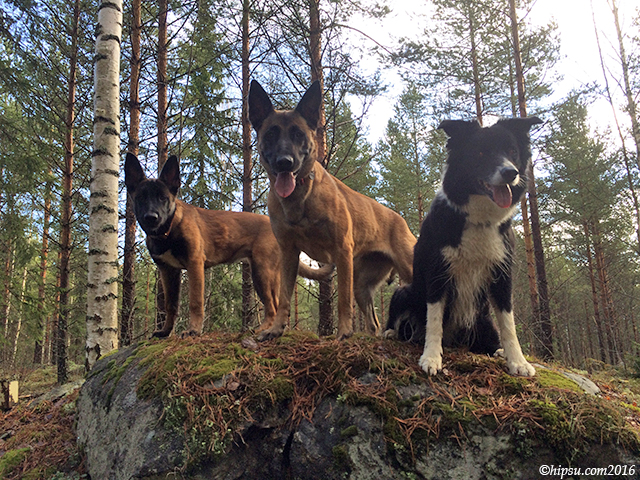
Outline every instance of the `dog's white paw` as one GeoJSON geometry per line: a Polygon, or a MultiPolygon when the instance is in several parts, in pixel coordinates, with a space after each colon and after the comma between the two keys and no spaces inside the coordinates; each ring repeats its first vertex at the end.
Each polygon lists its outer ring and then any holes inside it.
{"type": "Polygon", "coordinates": [[[533,366],[523,358],[518,361],[507,361],[508,368],[511,375],[520,376],[531,377],[535,375],[535,370],[533,366]]]}
{"type": "Polygon", "coordinates": [[[433,356],[426,356],[424,353],[419,360],[419,364],[424,371],[429,375],[437,375],[438,371],[442,370],[442,356],[440,355],[432,357],[433,356]]]}
{"type": "Polygon", "coordinates": [[[383,338],[388,339],[397,339],[397,332],[393,329],[389,329],[382,333],[383,338]]]}

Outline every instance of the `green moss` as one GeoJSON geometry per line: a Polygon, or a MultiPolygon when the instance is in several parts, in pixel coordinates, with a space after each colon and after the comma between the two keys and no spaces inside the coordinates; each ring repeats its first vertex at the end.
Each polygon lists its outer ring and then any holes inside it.
{"type": "Polygon", "coordinates": [[[8,451],[0,458],[0,477],[5,477],[21,464],[25,460],[27,456],[30,452],[30,448],[27,447],[8,451]]]}
{"type": "Polygon", "coordinates": [[[336,446],[332,450],[332,461],[334,470],[341,473],[346,477],[350,474],[353,468],[353,464],[348,451],[347,447],[341,444],[336,446]]]}
{"type": "Polygon", "coordinates": [[[314,343],[319,341],[318,335],[310,331],[300,330],[287,330],[276,342],[281,345],[290,345],[297,344],[303,342],[313,341],[314,343]]]}
{"type": "Polygon", "coordinates": [[[551,370],[539,368],[536,373],[536,383],[543,388],[554,388],[572,391],[578,393],[584,393],[584,391],[579,387],[577,383],[561,374],[551,370]]]}
{"type": "Polygon", "coordinates": [[[235,370],[238,366],[238,362],[233,359],[222,358],[216,361],[206,368],[194,378],[195,383],[202,386],[210,382],[213,382],[221,379],[235,370]]]}
{"type": "Polygon", "coordinates": [[[525,391],[525,387],[531,382],[527,378],[517,377],[503,373],[498,378],[498,383],[503,390],[505,394],[510,395],[514,395],[522,393],[525,391]]]}
{"type": "Polygon", "coordinates": [[[347,438],[357,436],[359,432],[357,426],[353,425],[352,425],[340,431],[340,436],[344,438],[346,437],[347,438]]]}

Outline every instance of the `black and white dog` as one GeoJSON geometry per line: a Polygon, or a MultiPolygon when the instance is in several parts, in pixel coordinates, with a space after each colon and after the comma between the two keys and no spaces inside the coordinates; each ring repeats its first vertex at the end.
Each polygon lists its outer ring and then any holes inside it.
{"type": "Polygon", "coordinates": [[[398,289],[391,300],[386,336],[419,342],[424,338],[424,352],[419,361],[421,367],[431,376],[442,369],[442,346],[467,346],[472,352],[493,354],[499,349],[501,340],[510,374],[532,377],[536,372],[523,356],[516,334],[512,305],[512,260],[514,241],[511,219],[526,188],[526,170],[531,157],[529,131],[532,126],[543,122],[538,117],[525,118],[503,119],[485,129],[475,121],[445,120],[438,126],[450,137],[447,144],[448,156],[442,184],[421,227],[421,232],[414,251],[413,282],[398,289]],[[489,303],[494,308],[499,334],[490,316],[489,303]]]}

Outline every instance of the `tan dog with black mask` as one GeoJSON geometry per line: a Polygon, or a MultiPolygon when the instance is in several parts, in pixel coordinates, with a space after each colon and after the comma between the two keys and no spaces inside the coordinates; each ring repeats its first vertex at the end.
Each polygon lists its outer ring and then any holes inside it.
{"type": "Polygon", "coordinates": [[[282,278],[278,309],[273,327],[261,332],[259,339],[264,340],[281,336],[288,321],[298,259],[301,251],[322,263],[335,264],[338,278],[338,339],[345,339],[353,334],[352,303],[354,296],[365,317],[368,334],[378,334],[380,326],[374,310],[373,297],[375,291],[395,269],[404,283],[412,281],[413,247],[417,241],[401,216],[372,199],[352,190],[325,170],[317,160],[316,130],[318,125],[322,96],[319,82],[312,84],[294,110],[276,111],[267,94],[257,82],[253,80],[249,95],[249,113],[251,122],[257,133],[259,156],[271,183],[268,205],[272,228],[282,252],[282,278]]]}

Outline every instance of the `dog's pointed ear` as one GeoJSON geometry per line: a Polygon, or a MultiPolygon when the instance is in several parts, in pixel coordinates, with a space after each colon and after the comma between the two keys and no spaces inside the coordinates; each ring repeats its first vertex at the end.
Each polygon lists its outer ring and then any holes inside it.
{"type": "Polygon", "coordinates": [[[146,178],[143,170],[137,157],[131,153],[127,153],[126,156],[124,169],[125,171],[125,183],[127,190],[130,194],[133,194],[137,188],[146,178]]]}
{"type": "Polygon", "coordinates": [[[452,138],[466,137],[477,130],[481,128],[477,120],[468,121],[460,120],[443,120],[437,128],[444,130],[447,135],[452,138]]]}
{"type": "Polygon", "coordinates": [[[259,131],[264,121],[274,110],[273,105],[268,95],[260,84],[256,80],[252,80],[250,86],[248,99],[249,113],[249,119],[256,132],[259,131]]]}
{"type": "Polygon", "coordinates": [[[320,116],[320,111],[322,103],[322,93],[320,83],[317,79],[307,90],[298,104],[295,110],[297,112],[305,119],[309,127],[314,131],[317,129],[320,116]]]}
{"type": "Polygon", "coordinates": [[[168,188],[172,195],[176,196],[180,187],[180,176],[179,163],[177,158],[175,155],[171,155],[165,163],[159,176],[159,180],[163,182],[168,188]]]}
{"type": "Polygon", "coordinates": [[[534,116],[530,117],[520,117],[504,119],[499,120],[498,123],[508,129],[515,133],[528,133],[531,127],[535,125],[544,123],[540,118],[534,116]]]}

